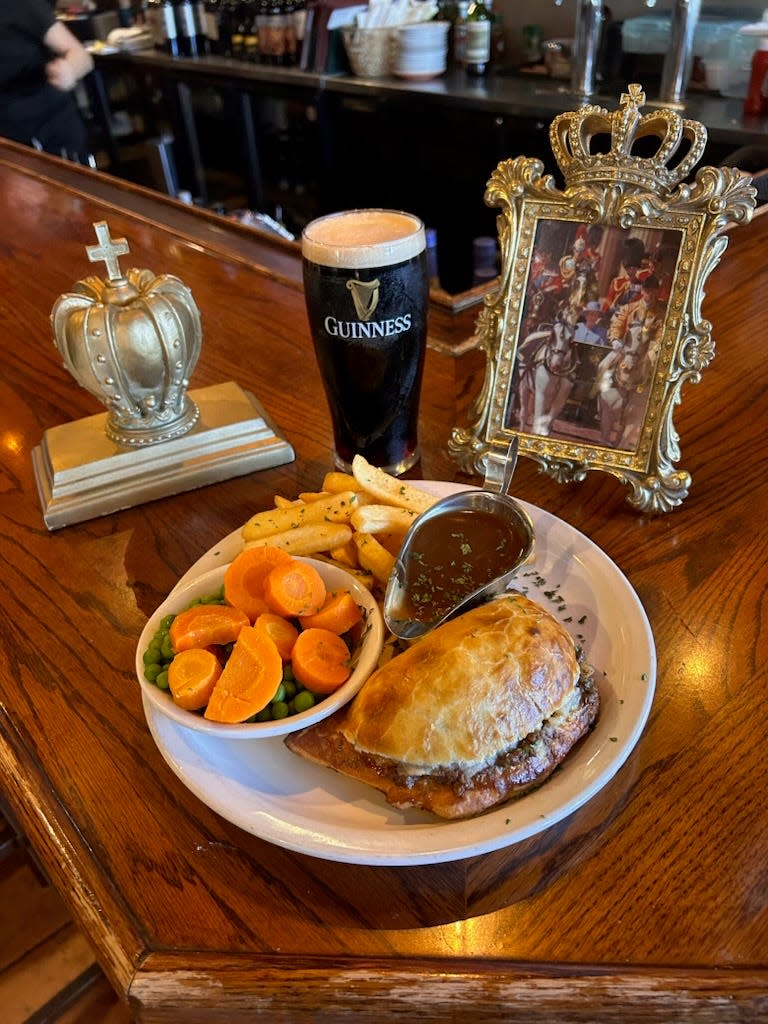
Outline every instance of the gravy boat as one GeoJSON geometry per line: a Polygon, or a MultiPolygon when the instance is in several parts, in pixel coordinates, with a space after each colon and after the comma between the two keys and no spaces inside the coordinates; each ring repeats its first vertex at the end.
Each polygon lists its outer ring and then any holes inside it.
{"type": "Polygon", "coordinates": [[[486,471],[483,488],[458,492],[438,501],[418,517],[406,534],[388,582],[385,595],[383,612],[386,625],[395,636],[407,640],[415,640],[452,618],[503,594],[517,571],[531,556],[534,546],[534,527],[527,513],[508,493],[517,458],[517,438],[511,442],[505,457],[489,453],[486,457],[486,471]],[[503,571],[488,582],[464,595],[446,612],[430,620],[408,617],[403,610],[407,605],[407,583],[410,565],[418,546],[420,531],[444,515],[457,512],[470,512],[477,511],[492,515],[513,528],[520,540],[520,549],[511,561],[503,566],[503,571]]]}

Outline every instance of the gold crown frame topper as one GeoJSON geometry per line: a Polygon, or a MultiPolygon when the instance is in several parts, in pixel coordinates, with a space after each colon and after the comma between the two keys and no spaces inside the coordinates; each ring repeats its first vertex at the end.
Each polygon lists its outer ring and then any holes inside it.
{"type": "Polygon", "coordinates": [[[640,85],[631,84],[614,112],[592,104],[556,116],[550,127],[550,144],[566,185],[561,191],[540,160],[521,156],[501,162],[487,183],[485,203],[502,211],[497,220],[501,258],[499,288],[487,296],[476,323],[477,340],[486,357],[485,379],[470,412],[470,424],[453,429],[448,450],[464,471],[483,473],[489,454],[501,454],[516,435],[520,451],[560,482],[581,481],[589,470],[607,471],[629,486],[628,503],[642,512],[667,512],[680,505],[688,494],[692,476],[674,465],[680,460],[679,439],[672,420],[684,383],[696,383],[715,353],[710,325],[701,315],[705,281],[727,248],[726,228],[751,221],[756,193],[749,176],[734,168],[700,167],[692,183],[686,181],[703,154],[708,135],[703,125],[666,108],[640,114],[646,96],[640,85]]]}

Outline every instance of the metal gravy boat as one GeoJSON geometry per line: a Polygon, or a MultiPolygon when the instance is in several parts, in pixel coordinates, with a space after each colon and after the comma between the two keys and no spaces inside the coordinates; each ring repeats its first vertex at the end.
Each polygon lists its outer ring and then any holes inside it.
{"type": "Polygon", "coordinates": [[[417,639],[448,620],[502,594],[517,571],[531,556],[534,546],[534,528],[529,516],[519,504],[507,494],[517,461],[517,438],[511,442],[505,457],[490,452],[486,458],[486,470],[483,488],[459,492],[441,499],[420,515],[407,532],[389,579],[385,594],[383,612],[386,625],[395,636],[407,640],[417,639]],[[424,526],[437,518],[457,511],[479,511],[488,513],[513,526],[522,538],[521,550],[511,563],[505,564],[501,573],[488,582],[466,594],[446,612],[431,620],[409,617],[405,613],[409,568],[417,547],[420,533],[424,526]]]}

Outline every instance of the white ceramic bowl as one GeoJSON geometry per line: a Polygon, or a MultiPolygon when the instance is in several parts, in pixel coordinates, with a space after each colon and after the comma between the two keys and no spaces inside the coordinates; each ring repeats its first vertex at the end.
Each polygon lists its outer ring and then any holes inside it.
{"type": "Polygon", "coordinates": [[[399,68],[394,69],[395,76],[406,80],[417,82],[420,81],[428,81],[441,75],[445,72],[446,67],[439,67],[431,69],[410,70],[399,68]]]}
{"type": "Polygon", "coordinates": [[[413,23],[401,26],[397,30],[399,38],[403,44],[416,47],[446,42],[450,26],[450,22],[431,22],[413,23]]]}
{"type": "Polygon", "coordinates": [[[261,723],[224,724],[209,721],[199,712],[190,712],[176,705],[169,693],[145,679],[143,656],[165,615],[181,612],[195,600],[215,593],[221,588],[227,566],[223,565],[208,571],[187,584],[177,587],[149,618],[141,634],[136,651],[136,674],[145,699],[154,707],[178,724],[205,734],[230,739],[258,739],[289,733],[321,720],[348,702],[358,691],[376,666],[383,646],[384,626],[379,606],[371,593],[352,576],[340,568],[318,560],[304,558],[317,569],[329,589],[345,589],[350,591],[363,612],[367,626],[358,650],[352,653],[355,659],[353,673],[343,685],[309,710],[280,720],[261,723]]]}
{"type": "Polygon", "coordinates": [[[405,73],[422,73],[429,72],[438,73],[446,70],[446,61],[438,59],[434,61],[420,61],[416,62],[401,60],[396,64],[396,70],[405,73]]]}

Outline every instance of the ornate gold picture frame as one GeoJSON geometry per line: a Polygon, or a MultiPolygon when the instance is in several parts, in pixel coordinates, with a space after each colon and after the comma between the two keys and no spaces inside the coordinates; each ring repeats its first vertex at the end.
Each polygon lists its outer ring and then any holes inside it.
{"type": "Polygon", "coordinates": [[[560,191],[539,160],[520,157],[499,164],[484,193],[486,204],[502,211],[497,219],[502,265],[498,291],[488,296],[477,321],[477,336],[487,360],[484,384],[473,405],[470,425],[454,427],[448,449],[464,471],[483,473],[488,452],[501,452],[517,435],[520,454],[536,460],[546,472],[562,482],[582,480],[590,469],[609,472],[631,487],[628,502],[641,511],[666,512],[681,504],[688,492],[692,477],[674,465],[681,457],[672,415],[685,383],[696,382],[716,352],[709,324],[701,316],[705,282],[727,247],[726,228],[750,221],[756,200],[750,177],[733,168],[700,168],[692,183],[685,183],[707,144],[705,127],[668,109],[639,114],[646,98],[640,85],[630,85],[614,113],[593,105],[558,115],[549,129],[552,148],[566,184],[560,191]]]}

